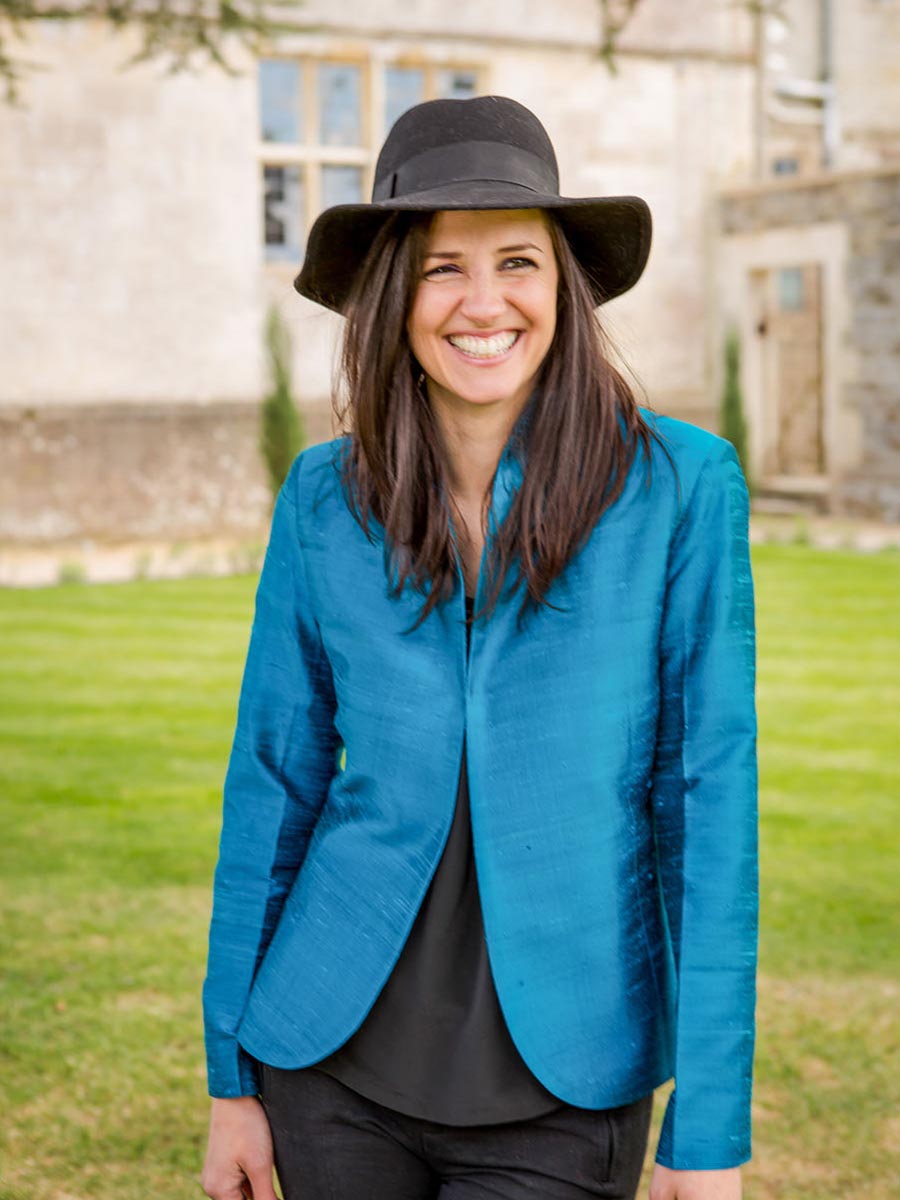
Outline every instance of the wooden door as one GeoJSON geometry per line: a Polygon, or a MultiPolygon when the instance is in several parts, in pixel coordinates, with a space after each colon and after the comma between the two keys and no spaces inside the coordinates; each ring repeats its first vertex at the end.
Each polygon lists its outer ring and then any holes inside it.
{"type": "Polygon", "coordinates": [[[823,415],[822,270],[816,262],[752,272],[750,281],[762,369],[762,475],[769,476],[815,477],[825,472],[823,415]]]}

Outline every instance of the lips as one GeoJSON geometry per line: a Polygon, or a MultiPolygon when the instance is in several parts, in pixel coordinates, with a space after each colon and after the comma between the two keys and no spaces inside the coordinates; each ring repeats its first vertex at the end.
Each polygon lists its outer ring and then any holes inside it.
{"type": "Polygon", "coordinates": [[[447,339],[457,350],[470,357],[485,360],[502,357],[513,347],[520,337],[521,331],[507,330],[487,337],[483,336],[463,334],[457,335],[450,335],[447,339]]]}

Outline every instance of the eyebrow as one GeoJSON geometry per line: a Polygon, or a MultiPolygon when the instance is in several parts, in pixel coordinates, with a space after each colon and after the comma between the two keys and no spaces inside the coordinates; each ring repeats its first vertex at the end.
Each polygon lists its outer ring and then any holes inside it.
{"type": "MultiPolygon", "coordinates": [[[[508,246],[499,248],[496,252],[505,254],[521,252],[527,250],[533,250],[543,254],[544,252],[541,248],[531,243],[523,243],[523,244],[508,246]]],[[[425,258],[444,258],[449,259],[463,257],[465,252],[459,251],[443,252],[433,251],[426,254],[425,258]]]]}

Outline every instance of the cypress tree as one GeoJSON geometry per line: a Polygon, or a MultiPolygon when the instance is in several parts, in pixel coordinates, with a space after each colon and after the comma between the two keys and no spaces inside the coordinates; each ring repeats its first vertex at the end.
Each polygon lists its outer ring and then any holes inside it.
{"type": "Polygon", "coordinates": [[[302,447],[303,437],[302,421],[292,394],[290,334],[275,306],[268,308],[265,329],[265,344],[270,380],[270,390],[262,402],[261,411],[260,450],[266,466],[273,498],[277,496],[292,463],[302,447]]]}
{"type": "Polygon", "coordinates": [[[748,484],[748,489],[752,491],[747,440],[747,431],[740,380],[740,342],[738,332],[732,325],[728,330],[725,341],[725,375],[720,410],[721,435],[731,442],[735,449],[748,484]]]}

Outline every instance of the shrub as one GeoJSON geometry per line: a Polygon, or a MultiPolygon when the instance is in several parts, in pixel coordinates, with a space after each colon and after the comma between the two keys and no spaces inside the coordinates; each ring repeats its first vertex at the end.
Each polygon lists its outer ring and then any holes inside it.
{"type": "Polygon", "coordinates": [[[271,387],[261,406],[260,448],[266,467],[273,498],[277,496],[291,465],[303,444],[302,420],[292,395],[290,335],[277,309],[273,306],[268,311],[265,328],[265,344],[271,387]]]}
{"type": "Polygon", "coordinates": [[[740,340],[736,329],[732,325],[727,332],[725,342],[725,376],[720,411],[720,427],[721,435],[731,442],[737,452],[749,489],[753,490],[750,475],[750,467],[747,443],[747,428],[743,408],[743,399],[740,381],[740,340]]]}

